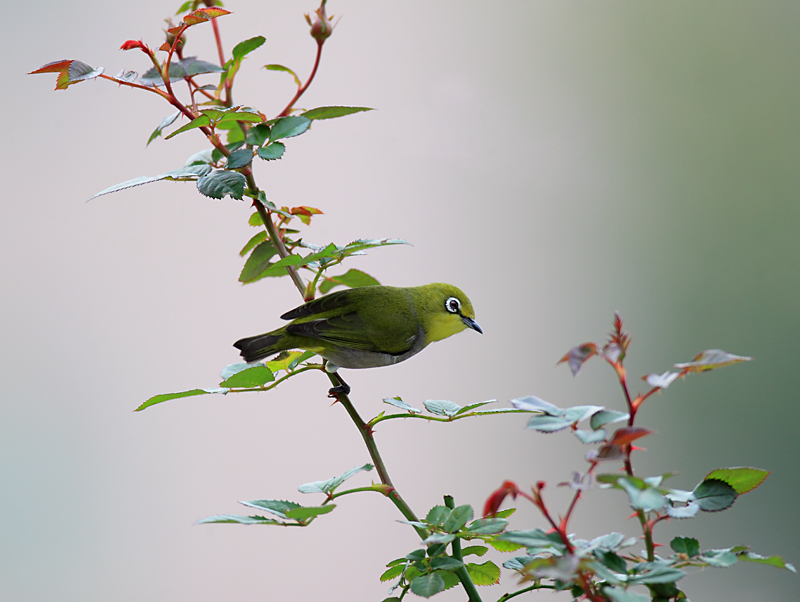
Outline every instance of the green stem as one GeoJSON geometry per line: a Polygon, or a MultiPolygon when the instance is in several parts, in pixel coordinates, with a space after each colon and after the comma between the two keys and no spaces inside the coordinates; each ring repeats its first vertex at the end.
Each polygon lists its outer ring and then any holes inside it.
{"type": "Polygon", "coordinates": [[[268,391],[276,387],[286,380],[300,373],[311,370],[322,370],[322,365],[309,365],[301,368],[298,368],[278,379],[272,382],[270,385],[262,387],[246,388],[236,389],[238,388],[231,388],[228,393],[260,392],[268,391]]]}
{"type": "Polygon", "coordinates": [[[371,486],[356,488],[351,489],[331,494],[329,500],[326,500],[323,504],[327,503],[339,497],[350,494],[355,493],[369,491],[377,492],[382,494],[388,496],[387,488],[383,485],[373,485],[371,486]]]}
{"type": "Polygon", "coordinates": [[[555,590],[555,585],[550,585],[534,584],[534,585],[524,588],[515,592],[505,594],[499,598],[497,602],[505,602],[510,599],[519,595],[532,591],[542,589],[551,589],[555,590]]]}
{"type": "MultiPolygon", "coordinates": [[[[378,416],[369,421],[368,426],[371,428],[383,421],[394,419],[420,419],[429,421],[444,422],[453,422],[457,420],[484,415],[488,415],[491,413],[469,412],[458,416],[446,417],[429,416],[418,414],[407,413],[403,414],[394,414],[378,416]]],[[[531,413],[527,410],[514,410],[502,413],[502,415],[517,413],[531,413]]],[[[501,415],[493,412],[492,414],[501,415]]]]}
{"type": "Polygon", "coordinates": [[[314,64],[310,75],[305,84],[298,89],[295,95],[284,109],[278,116],[279,117],[287,116],[295,104],[312,82],[318,69],[320,62],[323,46],[325,40],[317,40],[317,50],[314,64]]]}
{"type": "MultiPolygon", "coordinates": [[[[272,219],[270,213],[258,199],[259,190],[256,184],[252,172],[249,168],[241,171],[246,179],[248,187],[252,194],[253,198],[253,204],[261,217],[268,234],[270,240],[281,258],[289,257],[289,253],[280,237],[272,219]]],[[[297,270],[294,266],[287,266],[287,271],[302,297],[305,295],[305,285],[297,270]]]]}
{"type": "MultiPolygon", "coordinates": [[[[368,450],[373,463],[382,483],[390,488],[387,495],[406,519],[410,521],[419,522],[418,518],[393,485],[374,439],[371,428],[360,416],[350,400],[347,394],[339,393],[336,398],[344,407],[361,435],[368,450]]],[[[430,533],[425,529],[420,527],[414,527],[421,539],[426,539],[430,533]]],[[[338,386],[342,384],[337,375],[328,373],[328,377],[333,385],[338,386]]]]}
{"type": "MultiPolygon", "coordinates": [[[[461,582],[468,596],[469,602],[482,602],[475,585],[470,576],[466,566],[463,562],[463,558],[461,548],[460,539],[457,534],[451,545],[453,558],[461,562],[461,567],[455,571],[457,576],[461,582]]],[[[454,497],[445,494],[444,499],[445,505],[451,510],[455,508],[454,497]]]]}

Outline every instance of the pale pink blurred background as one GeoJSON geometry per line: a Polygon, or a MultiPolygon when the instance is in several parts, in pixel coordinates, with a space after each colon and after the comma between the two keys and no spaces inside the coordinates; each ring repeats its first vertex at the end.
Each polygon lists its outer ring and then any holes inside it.
{"type": "MultiPolygon", "coordinates": [[[[641,476],[678,470],[671,485],[688,489],[716,467],[752,465],[775,471],[760,489],[743,497],[727,512],[663,526],[656,539],[694,534],[704,549],[749,544],[758,552],[800,561],[797,515],[799,294],[800,88],[800,7],[789,2],[662,3],[549,1],[399,3],[331,0],[329,12],[344,16],[326,48],[318,78],[300,104],[305,107],[340,104],[376,107],[376,112],[315,124],[311,133],[289,141],[283,161],[258,165],[258,181],[277,204],[318,206],[324,211],[305,237],[321,245],[361,237],[401,237],[415,246],[381,249],[350,261],[384,283],[405,286],[441,280],[457,284],[470,295],[485,335],[466,332],[399,366],[349,374],[355,403],[367,418],[389,408],[379,400],[397,394],[416,407],[427,398],[465,403],[535,394],[561,406],[586,403],[622,408],[612,372],[592,363],[576,381],[557,360],[571,345],[603,338],[617,309],[634,337],[628,364],[632,380],[715,346],[757,361],[676,383],[642,410],[641,424],[657,429],[635,461],[641,476]]],[[[0,314],[0,599],[31,602],[133,600],[382,600],[388,586],[377,581],[385,563],[416,548],[417,540],[389,502],[375,495],[351,496],[307,529],[192,525],[212,513],[248,513],[236,500],[276,498],[319,503],[295,490],[300,483],[332,477],[369,459],[343,409],[329,405],[322,376],[297,379],[268,394],[192,397],[133,414],[132,409],[156,393],[217,385],[220,368],[238,360],[232,341],[274,327],[299,298],[287,279],[240,286],[238,250],[252,234],[247,203],[202,198],[191,184],[158,183],[85,202],[92,194],[120,181],[176,169],[204,143],[194,132],[144,147],[149,133],[172,110],[155,97],[96,80],[53,93],[55,77],[24,74],[54,59],[76,58],[114,73],[147,68],[143,54],[116,50],[128,38],[159,46],[163,20],[181,4],[147,0],[131,5],[93,1],[16,3],[5,8],[3,23],[3,217],[0,223],[3,310],[0,314]]],[[[381,424],[377,438],[396,484],[420,515],[447,493],[477,507],[507,477],[524,485],[545,479],[553,507],[564,509],[569,496],[554,485],[582,467],[586,448],[565,432],[547,436],[524,430],[525,417],[507,416],[442,425],[417,422],[381,424]]],[[[302,15],[316,5],[294,1],[226,3],[235,14],[219,20],[226,46],[259,34],[268,41],[245,61],[234,98],[271,114],[280,110],[293,92],[290,77],[258,68],[280,62],[307,76],[315,51],[302,15]]],[[[680,585],[695,600],[790,600],[797,588],[796,575],[749,564],[687,577],[680,585]]],[[[576,512],[573,529],[586,538],[617,529],[636,534],[620,492],[592,491],[576,512]]],[[[215,60],[209,25],[192,30],[187,53],[215,60]]],[[[521,503],[512,528],[545,526],[536,513],[521,503]]],[[[483,599],[494,600],[515,583],[508,579],[483,599]]],[[[458,589],[436,599],[464,600],[458,589]]]]}

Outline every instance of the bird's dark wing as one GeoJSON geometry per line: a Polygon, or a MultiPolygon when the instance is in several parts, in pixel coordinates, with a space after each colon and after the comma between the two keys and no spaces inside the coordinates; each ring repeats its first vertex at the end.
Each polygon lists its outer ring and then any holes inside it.
{"type": "Polygon", "coordinates": [[[382,351],[373,341],[366,330],[360,317],[355,313],[349,313],[343,315],[291,324],[286,327],[286,331],[291,334],[303,336],[328,342],[332,344],[350,349],[378,352],[382,351]]]}
{"type": "Polygon", "coordinates": [[[318,314],[339,310],[347,306],[350,301],[349,297],[354,290],[344,290],[335,292],[304,304],[285,313],[281,317],[281,319],[288,320],[312,316],[318,314]]]}

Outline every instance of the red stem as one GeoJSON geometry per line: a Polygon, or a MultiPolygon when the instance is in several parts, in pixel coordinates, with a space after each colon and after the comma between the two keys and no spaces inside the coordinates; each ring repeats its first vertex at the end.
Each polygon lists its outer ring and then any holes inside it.
{"type": "Polygon", "coordinates": [[[324,40],[317,40],[317,51],[313,68],[306,83],[298,89],[295,95],[281,113],[276,117],[282,117],[287,116],[294,105],[310,85],[314,78],[320,62],[324,40]]]}

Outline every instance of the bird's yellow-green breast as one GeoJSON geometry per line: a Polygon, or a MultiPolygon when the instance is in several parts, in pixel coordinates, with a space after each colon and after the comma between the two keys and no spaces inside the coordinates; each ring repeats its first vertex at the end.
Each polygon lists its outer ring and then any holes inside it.
{"type": "Polygon", "coordinates": [[[475,319],[474,309],[465,294],[455,286],[440,282],[416,287],[373,286],[339,291],[304,304],[284,314],[282,318],[291,321],[288,325],[264,334],[239,340],[234,344],[247,362],[257,361],[281,351],[296,348],[310,350],[327,359],[329,372],[339,368],[365,368],[389,365],[402,361],[416,354],[431,342],[442,340],[467,328],[482,332],[475,319]]]}

